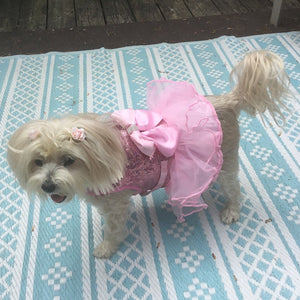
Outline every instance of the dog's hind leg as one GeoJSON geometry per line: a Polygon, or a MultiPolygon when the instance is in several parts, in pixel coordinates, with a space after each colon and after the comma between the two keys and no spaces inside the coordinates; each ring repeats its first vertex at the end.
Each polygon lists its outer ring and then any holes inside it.
{"type": "Polygon", "coordinates": [[[230,224],[237,221],[239,219],[240,215],[240,200],[241,196],[240,185],[238,178],[237,173],[227,173],[225,172],[219,176],[218,181],[221,185],[223,190],[226,201],[225,205],[221,213],[221,220],[226,224],[230,224]]]}
{"type": "Polygon", "coordinates": [[[239,204],[241,196],[240,186],[238,178],[239,168],[239,142],[240,138],[239,127],[237,117],[233,110],[229,109],[225,109],[221,106],[216,109],[219,119],[221,122],[223,133],[223,141],[222,145],[223,161],[223,165],[217,180],[221,187],[226,200],[225,206],[221,214],[221,218],[224,223],[229,224],[233,223],[239,219],[240,212],[240,208],[239,204]]]}

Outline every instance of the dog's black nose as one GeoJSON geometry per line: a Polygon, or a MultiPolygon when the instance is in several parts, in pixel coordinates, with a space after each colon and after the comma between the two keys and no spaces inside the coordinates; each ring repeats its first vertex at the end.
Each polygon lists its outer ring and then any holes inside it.
{"type": "Polygon", "coordinates": [[[42,185],[41,187],[43,191],[47,193],[51,193],[55,191],[54,190],[56,189],[56,184],[55,184],[51,181],[45,181],[42,185]]]}

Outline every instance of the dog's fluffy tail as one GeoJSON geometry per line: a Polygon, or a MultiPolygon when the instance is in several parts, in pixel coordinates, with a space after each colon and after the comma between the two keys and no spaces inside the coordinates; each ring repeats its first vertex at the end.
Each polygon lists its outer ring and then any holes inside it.
{"type": "Polygon", "coordinates": [[[236,107],[238,111],[243,110],[253,116],[257,114],[263,114],[267,109],[275,121],[278,125],[278,117],[285,123],[285,118],[280,108],[285,106],[282,99],[290,94],[288,91],[289,79],[285,71],[283,60],[277,55],[269,51],[264,50],[260,50],[249,53],[245,56],[243,60],[239,62],[231,72],[231,82],[237,83],[231,92],[233,98],[237,100],[236,107]]]}

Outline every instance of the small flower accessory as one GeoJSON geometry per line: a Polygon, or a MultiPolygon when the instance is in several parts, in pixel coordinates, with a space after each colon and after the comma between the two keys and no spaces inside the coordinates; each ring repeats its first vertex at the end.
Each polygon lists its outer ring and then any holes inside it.
{"type": "Polygon", "coordinates": [[[82,128],[73,127],[71,133],[72,138],[74,141],[79,142],[84,141],[86,139],[85,130],[82,128]]]}

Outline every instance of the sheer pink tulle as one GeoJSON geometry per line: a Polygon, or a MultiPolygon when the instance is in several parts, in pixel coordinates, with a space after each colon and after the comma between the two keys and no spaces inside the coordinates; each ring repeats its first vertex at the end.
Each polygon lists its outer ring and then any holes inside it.
{"type": "Polygon", "coordinates": [[[204,97],[198,94],[193,85],[187,82],[175,82],[164,79],[149,82],[147,88],[147,102],[149,110],[160,114],[167,123],[172,126],[176,126],[178,133],[178,143],[170,169],[170,179],[165,188],[169,196],[169,203],[172,207],[175,214],[180,222],[184,221],[183,217],[199,211],[207,207],[202,198],[201,195],[217,177],[222,166],[223,158],[221,150],[222,138],[222,131],[221,126],[214,108],[210,102],[204,97]]]}
{"type": "Polygon", "coordinates": [[[124,177],[115,188],[114,192],[130,188],[144,194],[164,186],[169,196],[169,202],[180,223],[184,221],[184,217],[208,207],[200,196],[216,178],[221,168],[223,160],[221,149],[222,137],[221,126],[213,106],[207,99],[197,93],[194,86],[187,82],[175,82],[162,79],[150,82],[147,87],[147,103],[150,110],[139,110],[127,109],[114,112],[111,116],[123,129],[132,142],[130,146],[122,141],[129,157],[129,164],[124,177]],[[128,154],[137,152],[136,156],[128,154]],[[156,158],[158,154],[162,157],[156,158]]]}

